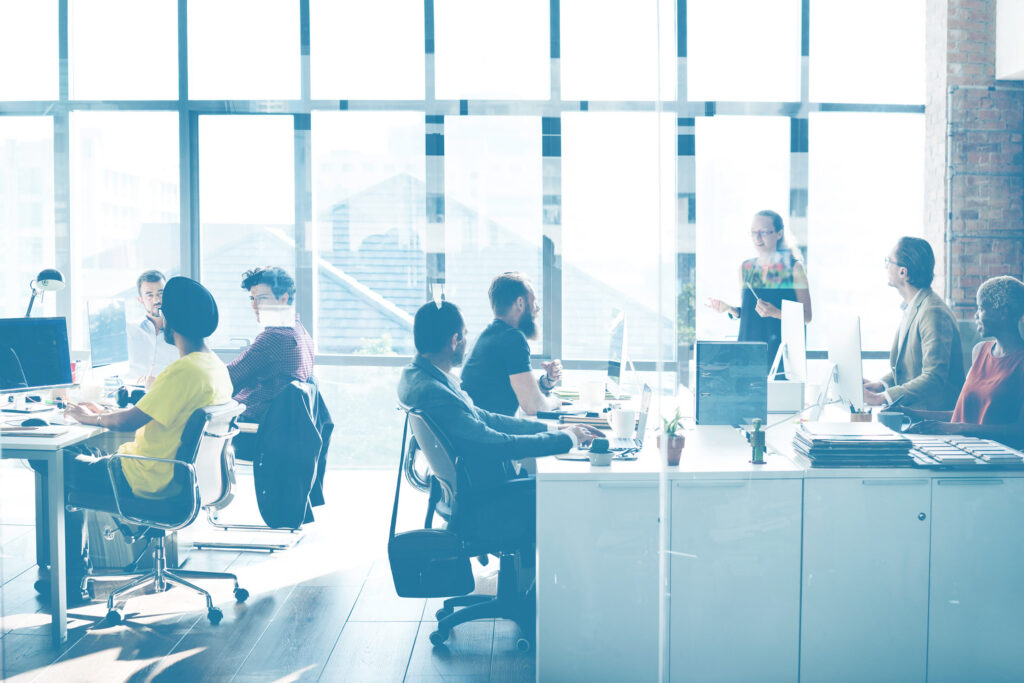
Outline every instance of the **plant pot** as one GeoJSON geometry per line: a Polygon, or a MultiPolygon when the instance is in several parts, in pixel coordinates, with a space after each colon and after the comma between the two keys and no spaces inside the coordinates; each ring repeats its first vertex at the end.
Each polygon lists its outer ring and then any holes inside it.
{"type": "Polygon", "coordinates": [[[681,455],[685,442],[685,436],[681,435],[675,435],[667,436],[663,434],[659,434],[657,438],[657,444],[660,451],[663,447],[663,439],[667,439],[665,447],[667,455],[667,464],[670,466],[677,466],[680,461],[681,455]]]}

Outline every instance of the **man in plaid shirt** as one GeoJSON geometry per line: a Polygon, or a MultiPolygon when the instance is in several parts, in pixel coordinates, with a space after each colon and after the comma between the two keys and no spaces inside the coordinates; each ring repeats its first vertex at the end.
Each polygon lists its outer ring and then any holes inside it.
{"type": "MultiPolygon", "coordinates": [[[[241,287],[249,292],[249,299],[257,319],[265,325],[264,329],[239,357],[227,366],[235,391],[234,399],[247,406],[240,420],[246,422],[259,422],[278,393],[293,380],[307,381],[313,372],[313,341],[297,317],[290,318],[295,291],[294,279],[280,267],[267,266],[255,268],[244,273],[241,287]],[[283,312],[289,316],[287,320],[282,319],[283,312]]],[[[234,439],[236,457],[251,461],[255,444],[255,434],[239,434],[234,439]]]]}

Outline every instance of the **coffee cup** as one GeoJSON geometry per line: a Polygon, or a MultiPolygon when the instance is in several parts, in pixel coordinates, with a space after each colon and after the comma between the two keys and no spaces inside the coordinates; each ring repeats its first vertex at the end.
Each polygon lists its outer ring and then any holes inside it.
{"type": "Polygon", "coordinates": [[[591,465],[596,466],[609,466],[613,455],[609,448],[609,443],[607,439],[603,438],[595,438],[592,442],[588,455],[591,465]]]}
{"type": "Polygon", "coordinates": [[[901,412],[895,411],[883,411],[878,413],[878,421],[887,427],[897,432],[901,431],[903,426],[913,421],[908,416],[901,412]]]}
{"type": "Polygon", "coordinates": [[[609,423],[614,436],[620,438],[632,438],[636,420],[636,411],[631,409],[615,408],[610,413],[609,423]]]}

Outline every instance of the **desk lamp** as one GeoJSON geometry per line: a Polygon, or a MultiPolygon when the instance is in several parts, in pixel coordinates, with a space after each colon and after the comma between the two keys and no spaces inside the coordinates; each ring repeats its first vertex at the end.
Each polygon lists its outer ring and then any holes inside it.
{"type": "Polygon", "coordinates": [[[30,287],[32,294],[25,317],[30,317],[34,302],[37,296],[42,298],[44,291],[58,291],[64,289],[65,285],[64,279],[62,274],[59,270],[52,268],[48,268],[41,271],[34,280],[30,281],[30,287]]]}

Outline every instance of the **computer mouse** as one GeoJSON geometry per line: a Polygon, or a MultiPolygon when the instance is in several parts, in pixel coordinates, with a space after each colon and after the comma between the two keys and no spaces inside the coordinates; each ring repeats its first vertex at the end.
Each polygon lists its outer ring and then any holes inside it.
{"type": "Polygon", "coordinates": [[[21,426],[26,427],[42,427],[49,426],[48,422],[42,419],[38,418],[29,418],[21,422],[21,426]]]}

